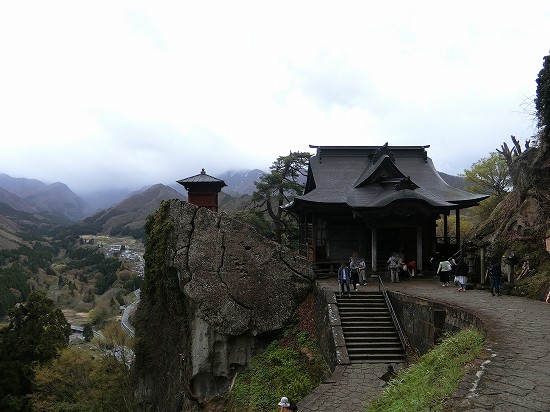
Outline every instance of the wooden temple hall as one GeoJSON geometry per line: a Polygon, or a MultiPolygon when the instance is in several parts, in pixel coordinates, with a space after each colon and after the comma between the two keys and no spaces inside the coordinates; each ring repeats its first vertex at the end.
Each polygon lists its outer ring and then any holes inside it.
{"type": "Polygon", "coordinates": [[[300,230],[300,252],[305,255],[319,267],[330,265],[333,271],[341,261],[348,262],[353,252],[358,252],[359,256],[364,257],[373,274],[382,273],[386,270],[386,263],[391,253],[402,253],[407,261],[414,260],[419,271],[429,266],[429,260],[436,251],[446,256],[454,254],[460,247],[460,210],[477,205],[488,196],[470,193],[448,185],[439,175],[426,151],[429,146],[390,146],[386,143],[382,146],[309,146],[316,149],[316,153],[310,160],[304,194],[295,198],[292,202],[284,206],[285,210],[297,216],[300,230]],[[447,217],[453,212],[456,216],[455,239],[449,236],[447,217]],[[439,223],[445,226],[443,239],[437,239],[436,227],[439,223]]]}

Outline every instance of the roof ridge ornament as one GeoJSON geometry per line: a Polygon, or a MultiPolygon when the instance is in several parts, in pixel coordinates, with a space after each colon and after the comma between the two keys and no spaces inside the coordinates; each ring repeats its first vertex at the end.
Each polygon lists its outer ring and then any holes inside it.
{"type": "Polygon", "coordinates": [[[371,157],[372,163],[375,164],[381,156],[387,155],[394,164],[395,162],[395,158],[393,152],[389,149],[388,142],[385,143],[385,144],[375,151],[370,155],[371,157]]]}
{"type": "Polygon", "coordinates": [[[398,181],[398,182],[395,186],[395,190],[399,191],[405,189],[414,190],[420,187],[414,183],[411,179],[410,176],[406,176],[398,181]]]}

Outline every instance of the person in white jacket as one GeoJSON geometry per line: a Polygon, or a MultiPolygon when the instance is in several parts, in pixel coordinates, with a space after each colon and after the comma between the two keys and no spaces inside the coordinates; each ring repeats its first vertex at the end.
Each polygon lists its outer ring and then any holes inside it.
{"type": "Polygon", "coordinates": [[[451,264],[443,255],[442,257],[437,270],[437,274],[438,274],[443,287],[447,287],[449,282],[449,277],[452,271],[451,264]]]}

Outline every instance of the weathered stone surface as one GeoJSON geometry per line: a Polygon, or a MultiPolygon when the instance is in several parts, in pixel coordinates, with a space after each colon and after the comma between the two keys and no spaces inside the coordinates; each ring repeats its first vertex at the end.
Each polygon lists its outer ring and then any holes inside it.
{"type": "MultiPolygon", "coordinates": [[[[176,271],[182,299],[187,313],[180,328],[182,347],[177,349],[177,353],[184,353],[181,379],[167,384],[179,386],[186,397],[199,403],[227,390],[236,373],[248,364],[253,354],[264,347],[275,335],[287,326],[298,304],[313,287],[315,274],[306,259],[296,255],[290,250],[259,235],[254,229],[231,218],[224,213],[218,214],[182,201],[172,200],[167,207],[164,219],[173,223],[173,227],[166,250],[166,272],[176,271]]],[[[160,336],[147,336],[147,339],[164,339],[160,336]]],[[[150,388],[156,392],[164,388],[150,388]]]]}

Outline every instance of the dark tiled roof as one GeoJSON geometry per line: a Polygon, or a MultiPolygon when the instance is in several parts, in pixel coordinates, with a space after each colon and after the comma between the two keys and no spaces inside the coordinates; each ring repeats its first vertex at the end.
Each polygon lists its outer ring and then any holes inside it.
{"type": "Polygon", "coordinates": [[[200,174],[183,179],[177,180],[177,183],[184,185],[190,184],[201,183],[217,183],[222,187],[226,186],[224,181],[211,176],[205,173],[205,169],[202,169],[200,174]]]}
{"type": "Polygon", "coordinates": [[[295,199],[295,204],[313,203],[318,204],[340,204],[355,208],[378,208],[386,206],[393,202],[410,200],[424,202],[433,207],[452,209],[457,207],[470,207],[489,196],[471,193],[449,186],[440,176],[426,152],[427,146],[386,146],[381,147],[365,146],[331,146],[317,147],[317,154],[311,157],[308,180],[308,192],[295,199]],[[407,177],[411,177],[402,190],[397,190],[396,186],[400,180],[407,177]]]}

